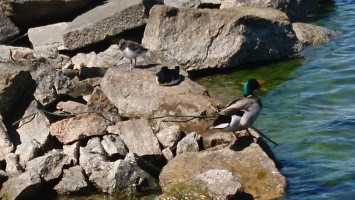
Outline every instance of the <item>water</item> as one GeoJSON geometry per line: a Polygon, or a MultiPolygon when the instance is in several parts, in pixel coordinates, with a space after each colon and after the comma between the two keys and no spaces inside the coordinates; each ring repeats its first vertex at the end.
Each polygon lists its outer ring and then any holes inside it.
{"type": "Polygon", "coordinates": [[[263,110],[256,122],[255,126],[271,138],[281,144],[272,149],[284,167],[280,171],[286,176],[289,186],[285,200],[316,200],[355,199],[355,53],[355,1],[335,0],[336,8],[326,17],[314,23],[342,32],[339,36],[327,44],[317,47],[309,47],[304,50],[304,60],[294,59],[255,68],[249,71],[243,70],[228,74],[212,76],[203,78],[197,81],[209,89],[211,94],[221,99],[225,102],[236,96],[240,96],[240,83],[251,77],[264,80],[266,89],[261,94],[263,105],[263,110]]]}

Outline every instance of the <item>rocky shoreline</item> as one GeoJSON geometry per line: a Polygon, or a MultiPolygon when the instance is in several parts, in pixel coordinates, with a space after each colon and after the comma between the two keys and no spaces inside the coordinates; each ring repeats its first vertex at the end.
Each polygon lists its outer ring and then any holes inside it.
{"type": "Polygon", "coordinates": [[[322,1],[258,1],[218,0],[176,0],[172,1],[120,0],[99,1],[94,5],[88,1],[71,0],[67,1],[4,1],[0,2],[0,71],[0,194],[2,199],[14,200],[36,198],[45,192],[60,195],[88,195],[99,192],[122,197],[153,191],[163,191],[156,199],[256,199],[263,200],[280,198],[284,195],[287,184],[286,179],[279,171],[279,165],[271,150],[256,130],[252,129],[253,138],[245,136],[243,131],[237,139],[232,133],[213,131],[209,128],[217,110],[224,105],[209,95],[207,90],[190,79],[188,72],[209,69],[237,68],[245,63],[270,61],[292,56],[297,56],[305,45],[319,45],[329,41],[337,32],[303,22],[308,14],[316,12],[322,1]],[[123,38],[140,42],[149,52],[138,60],[136,69],[129,73],[129,60],[122,56],[116,41],[123,38]],[[170,87],[162,86],[155,82],[155,74],[164,66],[180,66],[182,79],[178,84],[170,87]],[[31,47],[10,46],[21,32],[31,43],[31,47]],[[36,15],[30,14],[35,6],[41,7],[36,15]],[[52,7],[63,6],[68,12],[52,7]],[[105,50],[98,50],[100,46],[106,46],[105,50]]]}

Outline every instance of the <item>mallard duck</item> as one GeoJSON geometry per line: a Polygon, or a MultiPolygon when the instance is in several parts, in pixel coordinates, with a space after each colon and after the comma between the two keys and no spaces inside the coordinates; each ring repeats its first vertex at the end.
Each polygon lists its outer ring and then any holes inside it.
{"type": "Polygon", "coordinates": [[[147,51],[147,49],[135,42],[122,39],[119,42],[118,46],[122,54],[125,58],[130,59],[130,71],[132,71],[132,69],[136,67],[136,58],[146,53],[147,51]],[[134,63],[133,65],[133,61],[134,59],[134,63]]]}
{"type": "Polygon", "coordinates": [[[232,131],[235,135],[235,132],[246,129],[249,134],[248,128],[254,123],[260,112],[262,108],[261,100],[253,94],[253,91],[260,88],[258,81],[254,79],[249,79],[251,80],[246,81],[243,87],[243,97],[236,99],[228,104],[226,107],[219,111],[219,115],[217,119],[213,123],[213,128],[218,129],[225,131],[232,131]]]}
{"type": "Polygon", "coordinates": [[[175,68],[168,68],[167,66],[163,66],[160,71],[156,74],[156,81],[161,85],[166,86],[170,86],[175,84],[179,82],[180,80],[180,71],[179,66],[175,66],[175,68]]]}

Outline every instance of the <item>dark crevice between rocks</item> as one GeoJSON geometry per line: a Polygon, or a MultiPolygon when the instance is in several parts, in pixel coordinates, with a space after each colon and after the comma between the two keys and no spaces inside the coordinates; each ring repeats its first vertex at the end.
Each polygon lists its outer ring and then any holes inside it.
{"type": "Polygon", "coordinates": [[[137,158],[137,165],[143,170],[149,174],[153,177],[158,180],[159,176],[160,173],[162,169],[167,163],[166,159],[161,154],[160,156],[156,155],[146,155],[137,158]]]}
{"type": "Polygon", "coordinates": [[[234,145],[233,143],[230,147],[231,150],[237,151],[241,151],[248,147],[254,142],[253,137],[247,136],[241,136],[243,137],[238,137],[236,141],[235,139],[234,145]]]}
{"type": "Polygon", "coordinates": [[[241,193],[239,193],[234,196],[229,199],[231,200],[254,200],[254,198],[251,194],[243,192],[241,193]]]}
{"type": "Polygon", "coordinates": [[[205,9],[220,9],[221,4],[206,3],[202,3],[196,8],[205,9]]]}

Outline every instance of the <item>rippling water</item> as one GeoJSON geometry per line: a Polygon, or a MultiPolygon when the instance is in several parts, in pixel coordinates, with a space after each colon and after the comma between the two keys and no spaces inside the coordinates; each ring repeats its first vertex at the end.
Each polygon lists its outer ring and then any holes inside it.
{"type": "Polygon", "coordinates": [[[236,83],[242,82],[251,77],[262,78],[268,91],[262,98],[263,104],[263,110],[257,121],[255,126],[281,145],[272,149],[283,165],[282,172],[287,178],[289,186],[287,192],[286,200],[312,200],[355,199],[355,1],[335,0],[336,8],[326,17],[314,23],[342,32],[339,36],[327,44],[317,47],[309,47],[304,50],[304,60],[291,60],[260,67],[250,71],[235,72],[231,74],[203,78],[198,81],[212,91],[216,96],[221,95],[223,100],[230,99],[232,95],[237,96],[239,92],[235,92],[236,83]],[[228,81],[220,83],[221,77],[228,81]],[[278,70],[285,69],[283,74],[278,70]],[[233,92],[226,92],[228,88],[233,92]]]}

